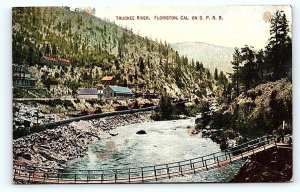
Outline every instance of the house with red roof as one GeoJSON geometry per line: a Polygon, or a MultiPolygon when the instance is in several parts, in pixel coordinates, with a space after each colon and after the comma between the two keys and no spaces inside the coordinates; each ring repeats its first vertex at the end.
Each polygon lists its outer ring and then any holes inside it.
{"type": "Polygon", "coordinates": [[[65,66],[66,66],[70,64],[70,61],[68,59],[60,58],[51,57],[43,56],[41,59],[42,64],[50,65],[65,66]]]}

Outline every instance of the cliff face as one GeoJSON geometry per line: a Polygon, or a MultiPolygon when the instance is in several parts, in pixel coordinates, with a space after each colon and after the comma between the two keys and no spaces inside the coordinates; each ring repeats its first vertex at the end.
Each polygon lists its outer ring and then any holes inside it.
{"type": "Polygon", "coordinates": [[[240,169],[238,173],[230,182],[285,182],[292,181],[292,149],[278,149],[278,151],[274,148],[267,151],[261,152],[250,157],[243,165],[240,169]]]}
{"type": "Polygon", "coordinates": [[[13,36],[12,34],[13,62],[19,64],[27,64],[31,66],[29,70],[32,74],[34,78],[38,79],[37,86],[44,87],[50,80],[57,82],[61,86],[54,92],[64,94],[69,94],[74,91],[79,87],[93,87],[104,88],[100,80],[104,75],[111,75],[115,76],[116,84],[122,85],[141,90],[153,89],[159,92],[166,91],[174,96],[193,94],[200,86],[205,87],[210,82],[210,78],[205,74],[209,71],[203,68],[200,72],[195,70],[186,57],[182,57],[166,43],[154,41],[149,38],[134,34],[131,30],[122,28],[109,21],[100,19],[86,13],[70,11],[59,7],[28,7],[24,8],[13,8],[12,13],[13,21],[12,26],[13,36]],[[41,64],[41,56],[48,56],[56,58],[62,58],[70,60],[70,64],[65,67],[51,66],[41,64]]]}

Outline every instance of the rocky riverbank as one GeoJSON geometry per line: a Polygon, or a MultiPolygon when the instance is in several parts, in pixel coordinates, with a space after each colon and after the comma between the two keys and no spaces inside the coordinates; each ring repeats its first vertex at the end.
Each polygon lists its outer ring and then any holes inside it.
{"type": "Polygon", "coordinates": [[[88,144],[100,139],[104,139],[113,136],[117,135],[117,130],[113,130],[117,127],[135,123],[151,121],[149,112],[139,112],[141,113],[118,115],[85,121],[73,122],[69,124],[60,126],[54,129],[49,129],[39,133],[35,133],[22,138],[17,139],[13,141],[13,159],[14,165],[19,164],[32,166],[47,167],[55,169],[60,168],[64,168],[67,162],[67,161],[87,155],[88,144]]]}
{"type": "Polygon", "coordinates": [[[286,148],[274,148],[258,153],[250,157],[242,166],[237,174],[230,182],[285,182],[292,181],[292,149],[286,148]]]}

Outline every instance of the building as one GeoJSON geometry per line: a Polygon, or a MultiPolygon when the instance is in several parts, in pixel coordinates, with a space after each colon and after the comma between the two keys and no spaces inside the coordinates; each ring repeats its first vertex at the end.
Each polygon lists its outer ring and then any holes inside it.
{"type": "Polygon", "coordinates": [[[60,8],[66,9],[64,10],[70,11],[72,9],[68,6],[63,6],[60,8]]]}
{"type": "Polygon", "coordinates": [[[159,94],[154,91],[156,90],[148,90],[144,91],[138,90],[136,91],[135,92],[135,96],[136,98],[141,97],[148,99],[157,99],[159,98],[159,94]]]}
{"type": "Polygon", "coordinates": [[[114,76],[104,76],[101,80],[102,84],[107,85],[111,85],[115,84],[115,80],[114,76]]]}
{"type": "Polygon", "coordinates": [[[80,88],[78,91],[78,97],[76,98],[81,99],[99,99],[100,95],[98,90],[95,88],[80,88]]]}
{"type": "Polygon", "coordinates": [[[159,98],[159,94],[154,91],[156,90],[150,90],[152,89],[148,90],[144,93],[143,97],[144,95],[144,98],[151,99],[158,99],[159,98]]]}
{"type": "Polygon", "coordinates": [[[41,59],[42,64],[50,65],[65,66],[69,65],[70,63],[70,61],[66,59],[60,58],[49,57],[43,56],[41,59]]]}
{"type": "Polygon", "coordinates": [[[28,67],[24,65],[21,65],[13,64],[13,87],[25,87],[29,88],[31,87],[35,87],[36,81],[36,79],[32,78],[31,75],[28,70],[28,67]]]}
{"type": "Polygon", "coordinates": [[[109,98],[132,98],[134,94],[133,93],[128,87],[125,87],[113,85],[108,85],[103,91],[103,93],[104,97],[109,98]]]}
{"type": "Polygon", "coordinates": [[[96,9],[92,7],[83,7],[79,8],[72,8],[69,10],[82,13],[90,15],[95,15],[95,13],[96,9]]]}

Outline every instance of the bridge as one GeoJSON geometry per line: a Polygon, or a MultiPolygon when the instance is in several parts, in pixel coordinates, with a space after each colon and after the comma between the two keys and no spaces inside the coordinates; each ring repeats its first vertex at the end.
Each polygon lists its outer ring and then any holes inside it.
{"type": "Polygon", "coordinates": [[[87,183],[139,183],[151,181],[156,181],[177,176],[182,176],[190,174],[194,174],[211,169],[221,167],[229,164],[235,161],[246,158],[254,154],[273,148],[284,147],[288,147],[287,140],[289,136],[285,136],[282,143],[277,142],[277,138],[274,136],[264,136],[242,144],[236,147],[225,150],[207,155],[193,158],[191,159],[175,162],[150,166],[114,169],[98,170],[81,170],[75,169],[69,170],[48,168],[44,167],[34,167],[30,166],[14,165],[13,170],[13,179],[18,182],[37,183],[45,183],[56,184],[60,183],[64,184],[71,183],[80,183],[78,184],[87,183]]]}

